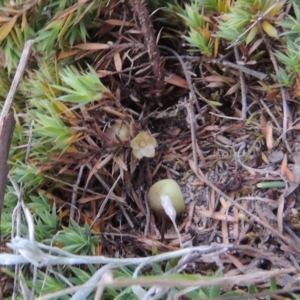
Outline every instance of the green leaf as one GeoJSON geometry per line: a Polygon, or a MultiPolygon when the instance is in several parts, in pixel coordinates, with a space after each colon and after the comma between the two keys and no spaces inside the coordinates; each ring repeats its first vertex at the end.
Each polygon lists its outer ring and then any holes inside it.
{"type": "Polygon", "coordinates": [[[199,298],[202,299],[209,299],[209,294],[210,292],[208,288],[204,287],[205,288],[201,288],[199,291],[199,298]]]}
{"type": "Polygon", "coordinates": [[[251,283],[248,287],[248,293],[252,295],[257,293],[260,291],[252,284],[251,283]]]}
{"type": "Polygon", "coordinates": [[[173,258],[175,259],[171,259],[170,262],[169,260],[165,268],[165,271],[168,272],[168,271],[176,266],[179,260],[179,258],[173,258]]]}
{"type": "Polygon", "coordinates": [[[283,181],[271,181],[269,182],[262,182],[257,184],[257,187],[260,188],[284,188],[286,187],[286,183],[283,181]]]}
{"type": "Polygon", "coordinates": [[[277,286],[276,279],[275,277],[271,277],[270,280],[270,291],[276,291],[277,290],[277,286]]]}
{"type": "Polygon", "coordinates": [[[294,300],[300,300],[300,295],[298,294],[294,294],[293,292],[292,296],[296,299],[294,300]]]}
{"type": "MultiPolygon", "coordinates": [[[[91,274],[88,273],[81,269],[76,267],[70,266],[71,271],[77,276],[75,277],[77,280],[77,284],[83,284],[91,278],[91,274]]],[[[73,283],[75,283],[74,281],[73,283]]]]}
{"type": "Polygon", "coordinates": [[[163,274],[163,271],[160,265],[155,263],[151,265],[152,269],[154,275],[159,275],[163,274]]]}

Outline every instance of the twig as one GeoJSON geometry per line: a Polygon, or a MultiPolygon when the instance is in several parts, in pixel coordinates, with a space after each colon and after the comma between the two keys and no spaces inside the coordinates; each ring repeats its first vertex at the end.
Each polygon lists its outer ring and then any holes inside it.
{"type": "Polygon", "coordinates": [[[92,228],[95,223],[97,222],[101,215],[103,211],[106,204],[110,198],[110,197],[114,190],[117,184],[121,177],[121,174],[120,174],[109,191],[108,192],[108,193],[106,197],[101,205],[99,210],[95,218],[90,227],[92,228]]]}
{"type": "Polygon", "coordinates": [[[34,120],[32,120],[29,131],[29,136],[27,146],[25,158],[25,161],[26,165],[28,161],[30,156],[30,151],[32,146],[33,130],[34,124],[34,120]]]}
{"type": "Polygon", "coordinates": [[[259,101],[261,104],[265,109],[268,113],[276,125],[278,130],[282,131],[281,130],[281,128],[276,118],[270,109],[265,103],[263,100],[259,100],[259,101]]]}
{"type": "Polygon", "coordinates": [[[25,44],[19,64],[17,68],[15,76],[12,83],[0,116],[0,179],[0,218],[1,214],[3,205],[7,175],[8,170],[7,163],[8,156],[10,145],[15,123],[14,119],[13,114],[9,112],[11,108],[13,100],[20,82],[23,76],[26,67],[33,42],[33,40],[28,40],[25,44]]]}
{"type": "Polygon", "coordinates": [[[188,114],[188,118],[190,125],[191,137],[193,154],[193,158],[196,170],[198,170],[197,148],[197,142],[196,135],[195,122],[194,109],[190,96],[188,103],[186,99],[185,100],[185,104],[188,114]]]}
{"type": "MultiPolygon", "coordinates": [[[[288,118],[291,115],[289,107],[287,103],[285,89],[282,87],[280,87],[282,101],[283,113],[283,125],[282,132],[283,130],[282,137],[283,141],[284,141],[287,148],[289,152],[291,152],[290,148],[287,142],[286,141],[286,135],[288,122],[288,118]]],[[[269,44],[266,40],[265,34],[264,34],[262,29],[260,25],[260,30],[270,57],[271,60],[276,74],[279,78],[280,77],[278,65],[272,50],[269,44]]]]}
{"type": "Polygon", "coordinates": [[[194,214],[195,206],[197,201],[193,194],[190,191],[190,197],[192,200],[189,207],[188,218],[188,219],[185,226],[185,232],[188,233],[192,224],[193,214],[194,214]]]}
{"type": "MultiPolygon", "coordinates": [[[[240,70],[239,69],[240,85],[241,92],[242,108],[242,118],[244,121],[247,117],[247,87],[245,81],[244,75],[242,71],[240,70]]],[[[238,50],[237,45],[236,47],[235,45],[234,50],[236,61],[239,61],[240,59],[239,51],[238,50]]]]}
{"type": "Polygon", "coordinates": [[[134,13],[139,20],[140,26],[141,31],[144,37],[144,41],[146,45],[148,52],[149,57],[152,64],[153,71],[155,78],[157,93],[160,97],[163,89],[164,79],[164,74],[162,66],[162,62],[160,57],[159,50],[157,46],[155,37],[151,20],[147,9],[145,5],[145,0],[132,0],[130,2],[134,13]]]}
{"type": "MultiPolygon", "coordinates": [[[[0,132],[0,215],[1,217],[2,207],[3,207],[5,191],[8,171],[8,167],[7,163],[9,152],[10,145],[14,128],[15,124],[14,116],[13,113],[9,113],[3,118],[2,123],[2,129],[0,132]]],[[[0,233],[1,235],[1,230],[0,233]]]]}
{"type": "Polygon", "coordinates": [[[25,70],[29,57],[32,45],[33,45],[33,40],[30,40],[25,43],[20,62],[17,68],[16,73],[11,86],[5,102],[1,113],[0,120],[0,132],[2,129],[2,121],[4,117],[8,114],[10,109],[19,84],[22,79],[25,70]]]}
{"type": "Polygon", "coordinates": [[[84,168],[84,166],[81,166],[79,170],[78,177],[77,175],[77,180],[73,187],[72,195],[71,200],[70,217],[70,222],[72,218],[73,220],[74,218],[75,210],[77,197],[78,193],[78,189],[80,182],[81,181],[84,168]]]}
{"type": "Polygon", "coordinates": [[[35,242],[20,237],[16,237],[6,244],[9,248],[15,251],[21,250],[20,254],[15,255],[15,254],[6,253],[0,254],[0,258],[1,264],[7,266],[21,263],[24,264],[30,264],[39,267],[43,267],[53,265],[60,265],[99,264],[107,264],[112,263],[118,265],[126,265],[139,264],[143,263],[145,265],[170,259],[188,254],[194,252],[205,254],[207,254],[224,249],[224,254],[234,246],[221,244],[215,245],[204,245],[196,247],[191,247],[165,253],[154,256],[144,257],[125,258],[116,258],[106,257],[102,255],[100,256],[92,256],[76,255],[63,250],[57,247],[49,246],[41,243],[35,242]]]}
{"type": "MultiPolygon", "coordinates": [[[[14,115],[10,111],[17,89],[22,78],[27,64],[30,52],[34,40],[28,40],[25,44],[19,64],[17,68],[15,76],[12,83],[8,94],[1,112],[0,119],[0,224],[1,222],[2,210],[4,202],[6,184],[8,172],[8,166],[7,164],[10,146],[11,141],[14,129],[15,123],[14,115]]],[[[0,298],[3,299],[2,288],[0,288],[0,298]]],[[[0,230],[0,244],[1,242],[1,228],[0,230]]],[[[0,278],[1,276],[1,269],[0,271],[0,278]]]]}
{"type": "Polygon", "coordinates": [[[117,204],[125,218],[132,230],[133,228],[134,230],[134,225],[128,214],[123,205],[118,203],[119,204],[117,204]]]}
{"type": "Polygon", "coordinates": [[[227,61],[220,62],[220,63],[231,68],[238,70],[246,74],[251,75],[251,76],[256,78],[260,80],[263,80],[267,78],[268,76],[267,74],[254,70],[251,69],[244,66],[227,61]]]}
{"type": "Polygon", "coordinates": [[[227,116],[218,114],[213,112],[210,112],[210,114],[218,117],[231,120],[242,121],[242,118],[234,117],[227,116]]]}
{"type": "MultiPolygon", "coordinates": [[[[106,284],[106,287],[112,287],[116,288],[125,287],[127,288],[131,286],[139,285],[151,288],[152,286],[169,287],[194,287],[199,288],[215,286],[227,286],[233,283],[237,285],[245,285],[245,283],[258,283],[263,280],[267,280],[273,277],[281,276],[285,274],[296,273],[298,269],[294,268],[282,268],[269,271],[262,271],[252,272],[248,274],[242,274],[230,276],[225,276],[221,278],[215,278],[207,280],[203,280],[203,278],[192,280],[186,280],[170,278],[159,279],[153,278],[123,279],[115,278],[110,282],[106,284]]],[[[37,298],[37,300],[45,300],[57,298],[74,292],[87,287],[83,285],[79,285],[75,287],[68,288],[37,298]]],[[[250,295],[248,294],[245,296],[240,295],[236,297],[231,296],[226,298],[226,300],[230,299],[248,299],[257,295],[250,295]]],[[[258,295],[277,295],[283,291],[279,290],[274,292],[269,291],[260,293],[258,295]]],[[[96,285],[92,284],[88,288],[94,289],[96,285]]],[[[285,291],[296,291],[296,289],[294,288],[289,290],[283,290],[285,291]]],[[[213,298],[216,299],[224,299],[223,298],[213,298]]],[[[100,284],[99,281],[96,283],[100,284]]]]}
{"type": "MultiPolygon", "coordinates": [[[[251,69],[243,65],[236,64],[226,60],[224,60],[224,56],[217,59],[213,58],[210,58],[202,56],[201,58],[200,56],[200,62],[207,62],[213,64],[221,64],[221,65],[241,71],[246,74],[250,75],[260,80],[265,80],[268,76],[267,74],[251,69]]],[[[181,58],[186,60],[199,62],[199,57],[187,55],[181,55],[181,58]]],[[[177,57],[171,56],[164,56],[165,59],[177,59],[177,57]]]]}
{"type": "MultiPolygon", "coordinates": [[[[23,202],[23,196],[22,198],[23,190],[23,185],[22,182],[20,188],[17,183],[13,181],[11,177],[9,176],[10,181],[13,187],[18,198],[18,201],[14,209],[12,216],[12,222],[11,237],[13,240],[14,236],[20,236],[21,234],[21,209],[23,202]]],[[[14,272],[15,276],[14,281],[14,291],[12,296],[12,300],[16,300],[18,295],[19,286],[20,284],[22,288],[24,286],[23,285],[20,280],[22,276],[22,271],[19,264],[18,266],[16,263],[14,272]]]]}
{"type": "Polygon", "coordinates": [[[192,84],[190,73],[188,71],[184,62],[178,53],[172,49],[168,47],[164,46],[159,46],[159,48],[164,49],[170,52],[177,58],[180,63],[186,79],[191,93],[193,102],[196,106],[198,114],[202,117],[202,113],[196,96],[193,85],[192,84]]]}
{"type": "Polygon", "coordinates": [[[144,237],[147,237],[150,231],[150,211],[148,199],[148,195],[146,193],[145,196],[146,200],[145,198],[146,214],[146,222],[144,230],[144,237]]]}

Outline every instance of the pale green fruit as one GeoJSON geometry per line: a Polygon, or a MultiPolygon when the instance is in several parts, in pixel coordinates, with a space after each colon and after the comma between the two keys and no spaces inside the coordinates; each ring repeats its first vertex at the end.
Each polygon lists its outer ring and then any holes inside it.
{"type": "Polygon", "coordinates": [[[169,197],[176,211],[176,216],[181,215],[185,210],[185,205],[181,191],[179,186],[175,180],[169,179],[165,179],[159,181],[152,185],[149,191],[148,196],[149,203],[150,207],[153,211],[153,212],[162,217],[167,217],[164,209],[162,205],[160,196],[165,195],[169,197]]]}

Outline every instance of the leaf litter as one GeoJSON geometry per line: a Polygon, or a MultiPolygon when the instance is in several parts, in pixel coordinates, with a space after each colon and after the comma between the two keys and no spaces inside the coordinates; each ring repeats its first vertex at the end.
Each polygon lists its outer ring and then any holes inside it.
{"type": "MultiPolygon", "coordinates": [[[[279,138],[279,132],[273,129],[270,121],[265,121],[267,114],[257,102],[252,102],[256,108],[253,112],[260,110],[260,123],[251,120],[247,122],[240,119],[239,111],[231,107],[202,106],[200,115],[196,113],[195,142],[191,138],[191,129],[184,103],[180,104],[180,99],[188,96],[186,91],[188,87],[180,66],[169,65],[166,59],[164,68],[168,73],[166,91],[167,98],[156,98],[151,72],[147,65],[140,63],[143,53],[137,56],[135,52],[142,46],[134,44],[135,49],[130,50],[121,45],[126,36],[126,31],[120,38],[118,46],[106,53],[106,47],[89,44],[77,45],[76,48],[85,51],[101,51],[94,63],[94,67],[105,83],[109,83],[111,91],[115,91],[115,101],[103,103],[97,107],[88,107],[88,118],[81,121],[86,123],[85,138],[77,144],[79,149],[88,149],[89,155],[79,161],[75,170],[80,166],[90,165],[91,170],[86,173],[82,192],[78,190],[78,198],[76,205],[81,215],[81,220],[93,224],[92,228],[96,234],[101,234],[101,246],[99,255],[112,255],[117,252],[123,257],[129,257],[150,254],[154,248],[159,252],[171,251],[179,248],[181,244],[206,245],[213,243],[234,244],[238,250],[221,258],[217,265],[208,260],[196,262],[191,272],[201,272],[223,266],[224,276],[280,268],[290,268],[294,264],[287,256],[298,254],[299,243],[285,228],[293,230],[297,227],[298,210],[294,195],[281,189],[260,190],[255,187],[258,182],[277,180],[286,175],[288,183],[293,181],[293,172],[287,173],[286,159],[281,166],[277,163],[266,162],[262,157],[271,155],[273,149],[280,149],[287,154],[280,142],[274,147],[274,140],[279,138]],[[169,221],[165,228],[161,228],[161,221],[152,214],[147,214],[146,193],[152,182],[166,178],[175,179],[181,186],[185,200],[192,211],[176,221],[181,234],[180,240],[177,237],[176,230],[169,221]],[[120,141],[110,149],[103,147],[103,129],[113,116],[107,113],[114,109],[113,117],[121,117],[117,114],[122,111],[122,119],[130,123],[131,138],[146,128],[153,134],[157,134],[157,147],[155,157],[151,159],[145,158],[139,162],[130,154],[129,143],[120,141]],[[175,115],[166,113],[162,119],[151,113],[153,109],[162,112],[160,106],[174,109],[175,115]],[[198,171],[190,166],[193,162],[193,147],[196,147],[196,157],[198,165],[206,179],[197,176],[198,171]],[[215,190],[206,185],[206,180],[216,186],[232,200],[225,199],[215,190]],[[127,68],[125,62],[132,54],[131,67],[127,68]],[[149,222],[149,234],[144,235],[145,224],[149,222]],[[136,99],[134,106],[127,100],[132,97],[136,99]],[[243,150],[239,151],[241,143],[247,144],[243,150]],[[123,80],[127,83],[127,87],[119,84],[123,80]],[[102,201],[104,192],[110,192],[102,201]],[[101,163],[107,158],[111,158],[105,164],[101,163]],[[121,181],[116,181],[117,176],[121,176],[121,181]],[[96,141],[97,148],[90,138],[96,141]],[[92,137],[88,132],[95,132],[92,137]],[[93,128],[96,122],[98,129],[93,128]]],[[[236,97],[239,86],[232,89],[237,79],[234,75],[224,76],[209,75],[210,69],[203,65],[204,73],[203,82],[207,89],[225,89],[226,96],[236,97]]],[[[283,287],[292,284],[296,280],[291,277],[283,287]]],[[[231,283],[223,289],[231,290],[235,284],[231,283]]],[[[282,117],[279,111],[275,112],[277,121],[282,117]]],[[[256,92],[249,86],[249,95],[256,92]]],[[[128,35],[126,42],[133,43],[128,35]]],[[[296,179],[295,190],[300,183],[296,179]]],[[[292,148],[294,141],[288,141],[292,148]]],[[[300,167],[296,162],[295,170],[300,167]]],[[[274,103],[265,103],[272,107],[274,103]]],[[[267,281],[261,280],[261,285],[267,281]]],[[[119,26],[110,22],[110,25],[119,26]]],[[[276,279],[280,282],[281,276],[276,279]]]]}

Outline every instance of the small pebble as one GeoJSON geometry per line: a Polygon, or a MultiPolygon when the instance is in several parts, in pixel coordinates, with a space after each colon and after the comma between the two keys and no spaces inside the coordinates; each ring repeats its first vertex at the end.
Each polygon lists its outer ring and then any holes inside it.
{"type": "Polygon", "coordinates": [[[284,154],[282,151],[273,151],[268,157],[269,161],[272,163],[279,163],[283,160],[284,154]]]}

